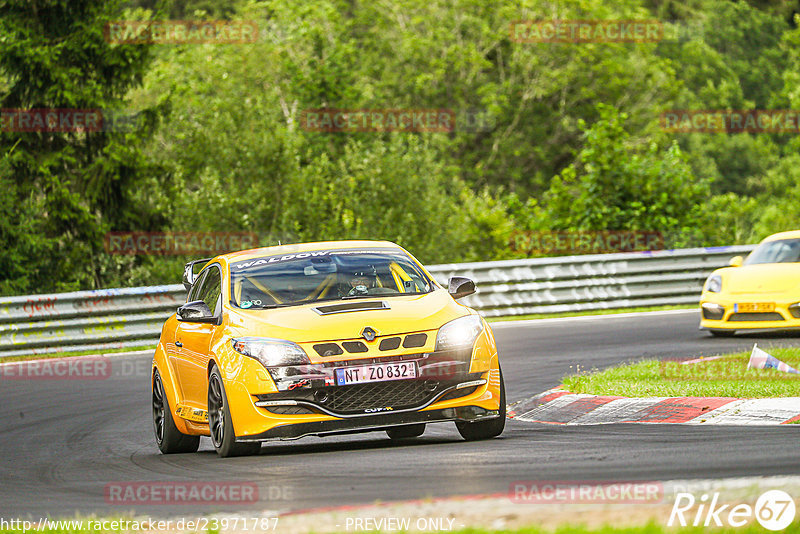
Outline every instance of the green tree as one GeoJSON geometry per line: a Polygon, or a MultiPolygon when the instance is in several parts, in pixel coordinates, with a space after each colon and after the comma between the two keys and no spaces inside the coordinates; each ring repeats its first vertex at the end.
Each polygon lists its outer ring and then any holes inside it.
{"type": "Polygon", "coordinates": [[[685,244],[685,234],[694,227],[703,213],[703,202],[711,195],[708,182],[694,177],[684,155],[675,143],[663,149],[654,141],[643,147],[636,147],[629,144],[630,137],[624,128],[626,115],[606,105],[598,105],[599,120],[589,127],[583,125],[585,142],[574,163],[553,179],[551,186],[544,198],[544,215],[553,228],[573,230],[627,230],[660,231],[670,238],[670,244],[677,245],[685,244]]]}
{"type": "MultiPolygon", "coordinates": [[[[784,16],[756,8],[744,2],[729,2],[725,0],[707,0],[698,3],[676,19],[676,25],[685,31],[680,39],[666,41],[657,48],[658,53],[672,62],[677,78],[684,86],[674,105],[674,109],[707,110],[739,110],[784,108],[788,101],[781,95],[784,85],[783,75],[789,62],[789,48],[782,44],[782,36],[790,28],[784,16]]],[[[716,135],[704,133],[690,133],[675,136],[688,156],[694,173],[712,178],[714,193],[735,192],[738,196],[755,194],[752,178],[759,176],[776,163],[782,146],[786,141],[775,135],[755,134],[716,135]]]]}
{"type": "MultiPolygon", "coordinates": [[[[10,275],[14,291],[39,293],[49,291],[96,287],[102,283],[103,264],[97,261],[106,229],[129,226],[134,220],[147,223],[159,217],[138,210],[126,201],[137,182],[143,164],[135,133],[106,131],[24,132],[11,130],[0,132],[0,151],[5,154],[7,170],[0,177],[5,206],[13,205],[24,214],[4,230],[0,246],[14,257],[24,257],[25,276],[10,275]]],[[[33,3],[23,0],[9,0],[0,3],[0,80],[0,108],[37,109],[104,110],[106,117],[110,111],[123,109],[126,92],[141,81],[148,61],[148,48],[109,45],[103,38],[104,23],[119,16],[118,1],[92,0],[50,0],[33,3]]]]}

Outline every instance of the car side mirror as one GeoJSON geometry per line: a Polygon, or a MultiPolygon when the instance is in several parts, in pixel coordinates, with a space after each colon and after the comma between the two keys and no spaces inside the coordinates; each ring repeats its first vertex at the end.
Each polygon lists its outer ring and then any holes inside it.
{"type": "Polygon", "coordinates": [[[475,284],[470,278],[455,276],[450,278],[448,285],[448,292],[455,300],[472,294],[476,292],[475,284]]]}
{"type": "Polygon", "coordinates": [[[739,267],[742,265],[743,261],[743,257],[741,256],[736,256],[730,259],[729,265],[733,267],[739,267]]]}
{"type": "Polygon", "coordinates": [[[180,321],[204,323],[215,323],[217,320],[208,306],[204,301],[200,300],[198,301],[193,301],[180,306],[177,310],[177,316],[180,321]]]}

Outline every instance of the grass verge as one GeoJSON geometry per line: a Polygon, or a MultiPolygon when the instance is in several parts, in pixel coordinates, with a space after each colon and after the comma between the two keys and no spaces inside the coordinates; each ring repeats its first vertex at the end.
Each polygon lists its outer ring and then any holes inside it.
{"type": "MultiPolygon", "coordinates": [[[[620,365],[601,371],[579,372],[564,378],[563,383],[570,392],[579,393],[633,397],[653,397],[700,396],[754,398],[777,397],[800,397],[800,374],[790,374],[771,369],[747,369],[750,352],[740,352],[689,364],[683,364],[679,361],[665,360],[646,360],[631,364],[620,365]]],[[[796,368],[800,365],[800,348],[772,348],[766,350],[775,357],[796,368]]]]}
{"type": "MultiPolygon", "coordinates": [[[[641,534],[670,534],[681,533],[694,534],[705,533],[710,531],[719,534],[747,534],[768,532],[757,523],[738,528],[710,528],[700,526],[696,527],[672,528],[662,526],[650,521],[647,525],[632,527],[623,527],[605,526],[597,528],[591,528],[566,524],[554,530],[550,529],[540,529],[536,527],[526,527],[516,530],[502,530],[468,529],[456,531],[456,534],[641,534]]],[[[800,525],[796,522],[781,532],[788,533],[800,533],[800,525]]]]}
{"type": "Polygon", "coordinates": [[[686,309],[699,309],[697,305],[673,305],[669,306],[640,307],[626,308],[602,309],[597,310],[573,311],[554,313],[549,313],[533,314],[514,316],[493,317],[485,319],[489,322],[497,322],[536,319],[586,316],[593,315],[608,315],[624,313],[632,313],[671,310],[686,309]]]}

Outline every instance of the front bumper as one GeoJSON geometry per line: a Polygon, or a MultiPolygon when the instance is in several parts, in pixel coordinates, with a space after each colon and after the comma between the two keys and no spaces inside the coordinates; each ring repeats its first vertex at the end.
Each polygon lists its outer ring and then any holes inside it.
{"type": "Polygon", "coordinates": [[[312,364],[284,368],[277,372],[273,368],[265,369],[252,358],[231,359],[241,363],[240,371],[224,383],[237,440],[261,441],[275,439],[293,439],[308,435],[379,430],[390,426],[441,421],[470,421],[480,417],[492,417],[499,412],[500,396],[499,362],[493,337],[488,327],[471,349],[436,351],[427,346],[419,352],[367,353],[366,357],[335,361],[322,360],[312,364]],[[402,362],[414,361],[418,371],[417,378],[340,386],[334,382],[334,369],[342,366],[402,362]]]}
{"type": "Polygon", "coordinates": [[[713,330],[759,331],[781,329],[795,329],[800,328],[800,307],[796,306],[798,300],[776,300],[768,295],[739,295],[733,296],[714,293],[704,293],[700,303],[701,315],[700,329],[713,330]],[[774,305],[774,309],[750,311],[743,306],[766,302],[774,305]]]}
{"type": "Polygon", "coordinates": [[[428,394],[416,404],[403,403],[396,399],[410,397],[401,394],[388,403],[378,399],[381,393],[363,392],[349,393],[343,402],[352,407],[362,397],[371,408],[358,407],[350,410],[330,411],[331,405],[314,401],[314,394],[330,388],[337,392],[346,392],[363,387],[391,388],[396,387],[412,388],[427,383],[421,380],[408,380],[318,389],[314,388],[247,396],[232,383],[228,393],[235,415],[234,424],[238,424],[237,441],[259,441],[296,439],[304,436],[375,431],[398,425],[452,421],[473,421],[497,417],[499,413],[500,390],[499,369],[494,368],[486,372],[468,374],[454,380],[441,383],[439,389],[428,394]]]}

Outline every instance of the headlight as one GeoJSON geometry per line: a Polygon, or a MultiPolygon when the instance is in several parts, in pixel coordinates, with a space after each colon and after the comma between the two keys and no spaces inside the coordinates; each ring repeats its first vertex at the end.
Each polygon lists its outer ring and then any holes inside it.
{"type": "Polygon", "coordinates": [[[292,342],[284,340],[268,338],[248,337],[232,339],[232,347],[238,352],[244,355],[254,358],[267,367],[310,364],[311,363],[307,355],[300,346],[292,342]]]}
{"type": "Polygon", "coordinates": [[[722,284],[721,276],[717,274],[713,274],[709,276],[704,285],[704,291],[715,292],[720,292],[722,284]]]}
{"type": "Polygon", "coordinates": [[[437,337],[435,350],[445,350],[468,347],[472,346],[478,336],[483,330],[483,324],[479,316],[475,315],[469,315],[449,322],[440,328],[437,337]]]}

